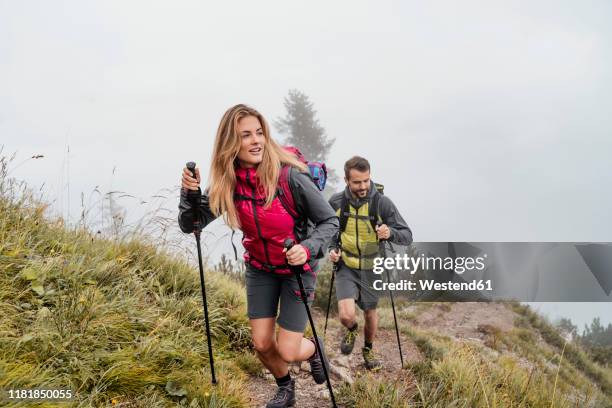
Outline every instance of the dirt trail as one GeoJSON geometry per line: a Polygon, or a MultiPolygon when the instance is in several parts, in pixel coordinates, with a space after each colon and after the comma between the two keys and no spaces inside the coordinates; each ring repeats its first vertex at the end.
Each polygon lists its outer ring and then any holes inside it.
{"type": "MultiPolygon", "coordinates": [[[[355,347],[352,354],[347,356],[341,354],[339,348],[344,329],[330,317],[330,323],[327,330],[325,349],[332,366],[332,384],[335,391],[346,380],[351,381],[367,371],[364,366],[361,351],[364,336],[360,326],[360,334],[356,341],[355,347]]],[[[411,382],[411,375],[409,370],[401,370],[396,337],[394,331],[381,329],[378,333],[374,347],[377,355],[383,363],[383,368],[373,374],[381,379],[386,378],[393,381],[400,380],[411,382]]],[[[326,384],[316,385],[311,376],[308,363],[304,362],[299,369],[295,364],[291,369],[292,376],[296,381],[296,407],[305,408],[318,408],[331,406],[326,384]]],[[[251,400],[250,407],[264,407],[266,402],[272,397],[276,389],[276,385],[272,376],[268,374],[264,377],[252,377],[248,387],[251,400]]],[[[405,364],[420,359],[420,355],[415,345],[405,336],[401,336],[404,360],[405,364]]],[[[318,322],[324,323],[324,315],[315,310],[314,318],[318,322]]]]}
{"type": "Polygon", "coordinates": [[[448,336],[452,338],[465,339],[483,339],[483,332],[478,328],[487,325],[494,326],[502,332],[511,330],[514,326],[515,313],[502,303],[493,303],[463,302],[461,303],[444,303],[436,304],[424,311],[417,314],[413,324],[418,327],[435,329],[439,334],[448,336]]]}
{"type": "MultiPolygon", "coordinates": [[[[415,319],[399,321],[401,326],[406,325],[435,331],[442,335],[457,339],[483,340],[485,336],[479,326],[491,324],[503,331],[510,330],[513,326],[514,313],[502,304],[490,303],[447,303],[428,305],[408,306],[405,310],[416,315],[415,319]]],[[[351,381],[367,371],[364,366],[361,351],[363,344],[363,320],[360,321],[360,332],[352,354],[346,357],[340,353],[339,347],[344,331],[334,315],[330,320],[326,338],[326,351],[333,367],[332,384],[336,391],[344,381],[351,381]]],[[[395,330],[388,329],[379,329],[374,345],[374,350],[383,363],[383,368],[372,375],[390,382],[399,380],[408,384],[412,382],[412,375],[409,369],[401,370],[395,330]]],[[[291,367],[292,377],[296,379],[297,407],[304,408],[319,408],[331,405],[325,384],[319,385],[315,384],[310,374],[308,363],[304,362],[300,367],[291,367]]],[[[252,377],[249,385],[250,407],[264,407],[267,400],[273,396],[276,386],[273,377],[269,373],[263,377],[252,377]]],[[[419,361],[422,357],[415,344],[405,335],[400,335],[405,365],[419,361]]],[[[324,315],[315,309],[314,314],[315,321],[322,326],[324,321],[324,315]]]]}

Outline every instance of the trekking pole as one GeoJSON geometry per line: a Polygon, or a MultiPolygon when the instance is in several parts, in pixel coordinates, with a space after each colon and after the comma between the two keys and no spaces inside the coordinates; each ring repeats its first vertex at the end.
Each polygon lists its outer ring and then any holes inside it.
{"type": "MultiPolygon", "coordinates": [[[[325,323],[324,328],[324,338],[325,340],[330,309],[332,296],[332,292],[334,283],[335,275],[337,271],[338,267],[338,262],[333,262],[330,283],[326,313],[325,323]]],[[[339,242],[339,234],[335,242],[335,251],[339,251],[340,247],[339,242]]]]}
{"type": "MultiPolygon", "coordinates": [[[[208,351],[211,373],[211,380],[212,384],[216,384],[217,382],[215,375],[214,363],[211,340],[209,320],[204,276],[200,238],[201,233],[200,216],[200,211],[201,191],[188,190],[188,195],[194,210],[194,229],[193,231],[196,239],[197,247],[201,288],[203,303],[205,326],[208,347],[208,351]]],[[[196,164],[193,162],[189,162],[185,165],[190,171],[193,178],[196,178],[195,168],[196,164]]]]}
{"type": "MultiPolygon", "coordinates": [[[[299,287],[302,300],[304,304],[315,341],[315,347],[321,359],[323,369],[326,380],[328,390],[329,390],[332,403],[334,408],[338,408],[337,407],[326,363],[327,359],[321,346],[317,335],[315,326],[308,303],[307,295],[306,293],[301,275],[303,272],[303,265],[295,266],[290,264],[290,269],[296,277],[299,287]]],[[[289,238],[284,241],[284,246],[288,251],[293,247],[295,243],[292,239],[289,238]]]]}
{"type": "MultiPolygon", "coordinates": [[[[390,297],[392,308],[396,334],[401,364],[402,370],[404,366],[403,356],[399,332],[398,325],[394,303],[394,299],[392,291],[388,287],[388,292],[390,297]]],[[[384,259],[386,257],[386,251],[385,244],[386,240],[380,239],[379,242],[379,251],[384,259]]],[[[391,281],[389,270],[385,268],[387,276],[388,283],[392,282],[391,281]]],[[[376,225],[379,227],[383,224],[379,220],[376,225]]]]}

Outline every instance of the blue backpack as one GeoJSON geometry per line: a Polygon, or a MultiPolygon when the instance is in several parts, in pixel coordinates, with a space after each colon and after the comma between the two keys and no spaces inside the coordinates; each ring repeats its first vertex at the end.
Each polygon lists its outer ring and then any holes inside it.
{"type": "MultiPolygon", "coordinates": [[[[298,148],[291,146],[285,146],[284,149],[293,154],[302,162],[308,166],[309,173],[310,177],[317,188],[321,191],[323,191],[325,187],[327,179],[327,171],[325,163],[319,162],[308,162],[298,148]]],[[[284,165],[279,176],[279,183],[278,194],[281,202],[285,208],[295,219],[299,218],[296,207],[294,198],[289,183],[289,174],[292,166],[284,165]]]]}

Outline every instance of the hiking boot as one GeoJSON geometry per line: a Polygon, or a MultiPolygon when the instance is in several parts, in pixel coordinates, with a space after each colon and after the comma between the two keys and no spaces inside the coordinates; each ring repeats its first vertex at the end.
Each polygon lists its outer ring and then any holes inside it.
{"type": "Polygon", "coordinates": [[[276,393],[272,399],[266,404],[266,408],[280,408],[291,407],[295,405],[295,381],[296,380],[292,379],[287,385],[279,386],[276,393]]]}
{"type": "MultiPolygon", "coordinates": [[[[324,345],[323,341],[319,337],[319,342],[320,348],[323,352],[323,356],[320,356],[318,352],[315,347],[315,352],[313,356],[308,359],[310,365],[312,377],[317,384],[321,384],[327,381],[326,379],[323,367],[323,361],[329,374],[329,362],[328,362],[324,352],[324,345]]],[[[314,343],[314,338],[309,339],[314,343]]]]}
{"type": "Polygon", "coordinates": [[[347,330],[342,340],[340,347],[341,353],[347,355],[352,353],[355,343],[355,341],[358,335],[358,328],[356,327],[352,330],[347,330]]]}
{"type": "Polygon", "coordinates": [[[364,347],[363,349],[362,347],[362,352],[365,364],[366,369],[370,370],[375,371],[381,368],[382,367],[382,363],[381,362],[376,356],[371,348],[368,348],[364,347]]]}

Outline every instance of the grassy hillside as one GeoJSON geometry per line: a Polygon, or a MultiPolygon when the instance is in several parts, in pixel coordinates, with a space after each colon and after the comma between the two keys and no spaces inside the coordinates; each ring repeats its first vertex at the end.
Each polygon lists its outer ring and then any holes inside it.
{"type": "MultiPolygon", "coordinates": [[[[265,382],[260,365],[250,351],[243,285],[218,273],[206,275],[219,384],[213,387],[210,382],[197,269],[142,240],[115,241],[96,238],[86,231],[66,228],[61,221],[44,219],[45,206],[23,194],[18,197],[0,179],[0,388],[69,388],[78,393],[74,406],[161,407],[180,405],[195,407],[241,407],[250,405],[249,386],[256,380],[265,382]]],[[[334,381],[340,404],[351,407],[599,407],[612,406],[612,370],[597,366],[576,344],[568,343],[547,322],[520,304],[483,304],[471,309],[469,304],[399,304],[404,341],[414,350],[406,369],[371,375],[351,365],[354,382],[334,381]]],[[[388,350],[394,350],[390,309],[381,308],[381,337],[389,338],[388,350]]],[[[326,300],[328,275],[322,273],[318,297],[326,300]]],[[[328,402],[321,398],[308,406],[323,406],[328,402]]],[[[341,331],[334,319],[331,330],[341,331]]],[[[336,339],[329,341],[328,348],[335,348],[336,339]]],[[[312,382],[305,376],[304,388],[312,382]]],[[[54,402],[38,406],[58,406],[54,402]]]]}
{"type": "Polygon", "coordinates": [[[219,384],[211,387],[203,325],[198,272],[184,262],[140,241],[122,242],[95,239],[87,232],[66,229],[61,221],[51,222],[43,218],[44,206],[25,196],[20,199],[10,196],[5,185],[0,200],[0,389],[19,388],[69,388],[78,392],[78,406],[127,406],[126,401],[132,406],[161,407],[183,402],[191,406],[209,406],[232,407],[245,406],[247,400],[242,390],[247,377],[239,364],[252,363],[253,357],[246,353],[249,341],[243,288],[236,282],[213,275],[206,276],[210,298],[210,309],[219,384]]]}
{"type": "MultiPolygon", "coordinates": [[[[402,407],[612,407],[612,369],[596,365],[576,343],[566,341],[553,326],[526,306],[516,303],[440,303],[422,303],[414,305],[400,304],[398,308],[401,329],[404,338],[408,338],[403,347],[407,370],[389,375],[372,375],[366,372],[357,375],[353,384],[343,384],[340,389],[340,400],[346,406],[363,408],[373,406],[402,407]]],[[[382,308],[379,312],[382,331],[392,332],[394,326],[390,310],[382,308]]],[[[392,347],[386,346],[383,352],[394,354],[393,360],[398,360],[394,337],[392,347]]]]}

